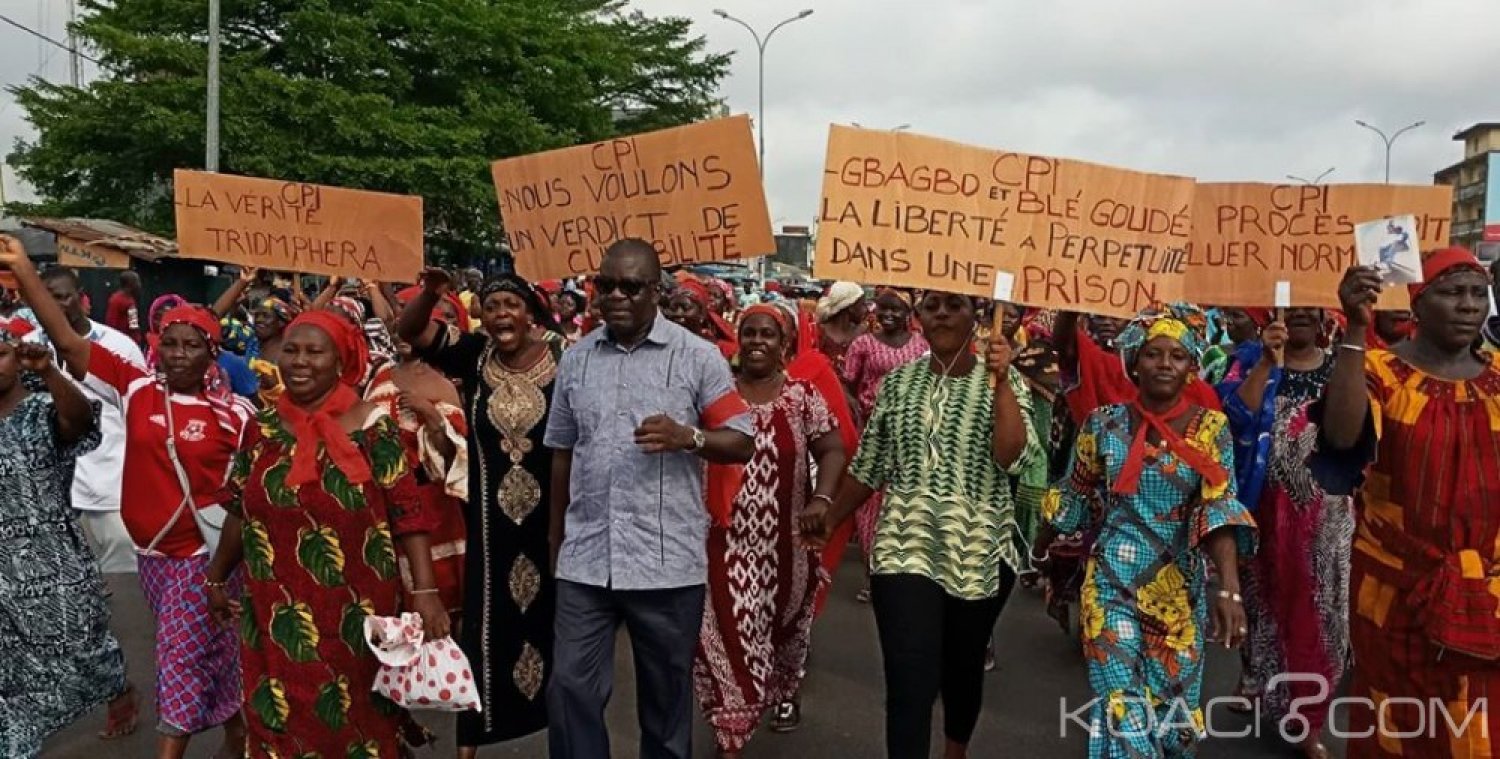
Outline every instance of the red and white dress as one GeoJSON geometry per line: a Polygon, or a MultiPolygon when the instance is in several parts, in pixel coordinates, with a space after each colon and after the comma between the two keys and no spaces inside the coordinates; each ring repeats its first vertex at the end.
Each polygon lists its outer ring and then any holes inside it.
{"type": "MultiPolygon", "coordinates": [[[[151,551],[145,550],[166,527],[184,500],[183,490],[167,449],[167,392],[163,382],[96,343],[92,346],[87,384],[97,395],[121,409],[126,437],[121,515],[138,551],[138,570],[143,589],[157,621],[156,637],[158,730],[169,735],[191,735],[223,724],[240,709],[240,672],[237,631],[210,618],[203,580],[210,556],[192,514],[184,512],[151,551]]],[[[225,484],[232,457],[242,443],[254,410],[247,402],[226,392],[220,396],[170,394],[171,414],[177,454],[189,482],[194,509],[214,505],[225,484]]],[[[232,577],[231,598],[238,594],[239,574],[232,577]]]]}
{"type": "Polygon", "coordinates": [[[768,708],[792,699],[799,689],[810,642],[810,633],[819,587],[827,580],[818,551],[800,542],[795,522],[812,495],[810,442],[837,429],[837,424],[821,394],[809,383],[789,378],[774,402],[750,405],[755,425],[755,455],[745,467],[742,487],[736,497],[728,526],[712,525],[707,540],[708,566],[707,600],[694,667],[695,691],[722,751],[740,751],[768,708]]]}
{"type": "MultiPolygon", "coordinates": [[[[437,525],[430,534],[432,562],[440,598],[450,613],[461,613],[463,606],[463,574],[467,541],[464,508],[469,488],[469,465],[466,422],[463,409],[440,401],[435,406],[446,422],[442,434],[454,445],[455,453],[450,460],[428,442],[419,419],[399,402],[401,392],[391,374],[396,365],[388,363],[376,371],[366,392],[366,400],[384,407],[398,425],[409,468],[418,473],[419,491],[427,511],[437,519],[437,525]]],[[[408,561],[401,555],[399,563],[404,588],[409,591],[412,585],[408,561]]]]}

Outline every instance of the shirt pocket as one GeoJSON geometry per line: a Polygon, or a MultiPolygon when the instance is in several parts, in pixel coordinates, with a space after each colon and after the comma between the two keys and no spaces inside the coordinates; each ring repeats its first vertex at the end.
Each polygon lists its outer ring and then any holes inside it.
{"type": "Polygon", "coordinates": [[[650,401],[656,408],[651,414],[665,414],[680,424],[693,427],[701,426],[696,401],[696,394],[693,388],[678,384],[670,384],[650,401]]]}

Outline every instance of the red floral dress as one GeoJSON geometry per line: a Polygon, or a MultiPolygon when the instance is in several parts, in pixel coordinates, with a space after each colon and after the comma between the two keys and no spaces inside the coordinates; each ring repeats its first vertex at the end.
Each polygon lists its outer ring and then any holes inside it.
{"type": "Polygon", "coordinates": [[[374,411],[354,440],[370,460],[373,482],[353,486],[339,469],[324,459],[321,481],[294,490],[285,486],[295,442],[273,407],[260,412],[232,471],[230,508],[242,515],[244,559],[248,581],[241,619],[243,683],[249,757],[290,757],[393,758],[399,756],[399,708],[371,690],[379,665],[363,638],[364,617],[397,615],[400,588],[395,540],[398,536],[432,531],[436,520],[422,508],[416,481],[407,464],[397,426],[383,410],[374,411]]]}

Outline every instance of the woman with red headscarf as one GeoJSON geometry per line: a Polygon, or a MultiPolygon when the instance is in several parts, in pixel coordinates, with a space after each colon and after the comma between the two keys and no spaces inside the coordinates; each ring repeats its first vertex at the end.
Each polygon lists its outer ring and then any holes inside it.
{"type": "Polygon", "coordinates": [[[279,365],[286,391],[273,407],[262,410],[234,464],[227,490],[225,537],[207,572],[214,613],[224,620],[240,614],[248,757],[309,755],[395,758],[401,753],[398,732],[404,722],[401,710],[372,689],[380,665],[363,638],[366,616],[393,616],[401,610],[398,555],[405,554],[412,578],[412,609],[421,615],[429,641],[447,637],[451,625],[435,584],[428,534],[437,522],[425,508],[403,450],[398,426],[381,407],[361,400],[352,388],[366,374],[367,350],[362,330],[331,311],[311,311],[296,317],[285,331],[279,365]],[[221,586],[243,559],[248,574],[243,601],[233,601],[221,586]]]}
{"type": "Polygon", "coordinates": [[[699,280],[684,278],[670,294],[662,311],[666,318],[715,344],[726,359],[733,358],[737,351],[734,329],[713,309],[708,286],[699,280]]]}
{"type": "Polygon", "coordinates": [[[1363,450],[1371,464],[1356,499],[1356,529],[1351,563],[1349,624],[1355,667],[1349,695],[1367,705],[1349,710],[1349,757],[1479,757],[1500,754],[1500,714],[1491,697],[1500,692],[1500,445],[1500,355],[1475,348],[1487,311],[1489,275],[1473,254],[1462,247],[1430,253],[1423,261],[1424,282],[1409,287],[1417,327],[1413,336],[1388,350],[1367,349],[1365,339],[1373,321],[1372,309],[1383,288],[1380,273],[1372,267],[1351,267],[1340,286],[1339,297],[1349,322],[1321,408],[1321,448],[1347,452],[1363,450]]]}
{"type": "Polygon", "coordinates": [[[70,372],[121,409],[127,442],[121,498],[121,514],[137,550],[139,579],[156,620],[158,757],[182,757],[192,736],[223,725],[226,747],[242,745],[245,727],[239,715],[240,671],[235,631],[218,624],[207,612],[208,595],[240,580],[227,574],[217,585],[203,579],[217,531],[204,509],[213,511],[231,459],[243,438],[254,409],[230,392],[217,365],[219,320],[205,308],[180,304],[154,315],[153,375],[78,335],[41,283],[22,274],[21,288],[70,372]]]}
{"type": "Polygon", "coordinates": [[[812,383],[790,377],[787,367],[789,349],[798,334],[792,315],[778,306],[761,304],[744,310],[740,323],[738,391],[750,405],[755,422],[756,449],[729,514],[717,514],[708,534],[708,594],[694,668],[697,697],[716,735],[720,757],[738,757],[767,710],[776,707],[773,730],[795,730],[800,720],[796,700],[810,643],[811,627],[820,586],[826,581],[817,550],[800,540],[798,520],[810,500],[830,501],[846,460],[837,422],[824,397],[812,383]],[[816,462],[816,478],[809,462],[816,462]]]}

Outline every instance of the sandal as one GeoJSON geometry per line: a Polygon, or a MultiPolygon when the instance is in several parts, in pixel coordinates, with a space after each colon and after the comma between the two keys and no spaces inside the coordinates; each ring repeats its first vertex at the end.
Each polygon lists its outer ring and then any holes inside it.
{"type": "Polygon", "coordinates": [[[777,705],[773,713],[773,717],[770,724],[770,731],[778,733],[788,733],[797,730],[801,725],[800,705],[794,701],[787,701],[777,705]]]}
{"type": "Polygon", "coordinates": [[[402,742],[405,746],[413,749],[422,748],[434,748],[438,742],[438,736],[424,725],[414,719],[414,717],[407,711],[398,730],[402,742]]]}
{"type": "Polygon", "coordinates": [[[100,740],[111,741],[122,739],[135,733],[138,727],[139,709],[137,694],[133,683],[127,683],[126,690],[110,701],[108,706],[106,727],[96,735],[100,740]]]}

